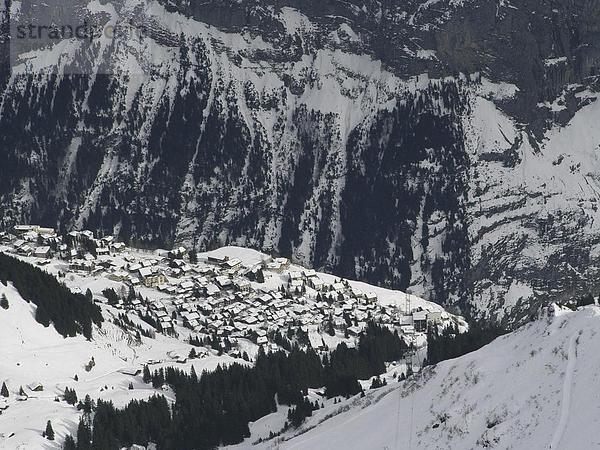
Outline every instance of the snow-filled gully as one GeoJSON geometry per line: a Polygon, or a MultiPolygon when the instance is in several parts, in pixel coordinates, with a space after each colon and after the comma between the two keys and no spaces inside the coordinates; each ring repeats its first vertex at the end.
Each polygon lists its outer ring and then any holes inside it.
{"type": "Polygon", "coordinates": [[[574,333],[571,337],[569,343],[567,367],[563,384],[560,417],[558,425],[556,429],[549,447],[552,450],[556,450],[558,448],[569,418],[570,405],[571,399],[571,392],[576,363],[577,353],[577,346],[579,333],[574,333]]]}

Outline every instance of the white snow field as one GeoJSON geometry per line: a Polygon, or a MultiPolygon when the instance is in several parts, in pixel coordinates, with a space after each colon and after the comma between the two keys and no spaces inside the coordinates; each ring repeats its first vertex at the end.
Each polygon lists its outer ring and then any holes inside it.
{"type": "MultiPolygon", "coordinates": [[[[34,320],[35,305],[25,302],[11,284],[5,286],[0,283],[0,295],[5,294],[9,301],[9,310],[0,309],[0,383],[5,382],[9,390],[9,398],[0,397],[0,449],[60,449],[66,434],[75,433],[81,412],[61,400],[65,387],[74,388],[80,400],[88,393],[93,400],[101,399],[110,400],[117,406],[123,406],[133,399],[147,398],[158,391],[143,383],[140,376],[128,375],[130,369],[141,369],[148,360],[158,361],[151,369],[175,365],[169,354],[188,354],[192,346],[157,333],[155,339],[142,338],[141,345],[106,319],[101,330],[94,329],[93,341],[88,341],[81,336],[64,339],[52,326],[45,328],[34,320]],[[52,443],[41,436],[47,420],[51,420],[57,438],[52,443]],[[35,382],[43,385],[43,391],[35,392],[30,389],[35,382]],[[18,394],[21,385],[28,396],[23,402],[18,394]],[[88,373],[84,367],[94,357],[95,365],[88,373]],[[135,389],[128,389],[130,381],[135,389]],[[73,380],[76,373],[79,381],[73,380]],[[61,402],[53,401],[58,396],[61,402]]],[[[213,370],[217,365],[234,361],[230,356],[207,356],[192,362],[199,374],[204,369],[213,370]]],[[[173,392],[160,390],[169,400],[174,400],[173,392]]],[[[176,364],[183,369],[189,369],[192,363],[176,364]]],[[[103,309],[104,318],[110,317],[110,310],[103,309]]]]}
{"type": "Polygon", "coordinates": [[[600,308],[591,306],[575,312],[563,312],[551,320],[545,319],[530,323],[513,333],[501,337],[479,350],[456,359],[445,361],[399,385],[395,383],[367,393],[365,398],[356,397],[344,403],[317,411],[302,428],[281,437],[279,441],[263,443],[261,448],[302,449],[395,449],[517,449],[587,450],[600,447],[600,437],[594,432],[600,421],[599,362],[597,344],[600,333],[600,308]]]}

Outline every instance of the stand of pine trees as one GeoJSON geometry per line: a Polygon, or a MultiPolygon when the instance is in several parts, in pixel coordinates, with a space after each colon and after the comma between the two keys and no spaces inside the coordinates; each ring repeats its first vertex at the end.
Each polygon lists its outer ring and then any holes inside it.
{"type": "Polygon", "coordinates": [[[342,342],[330,355],[328,360],[324,359],[325,373],[325,384],[327,398],[354,395],[362,391],[357,379],[367,379],[375,375],[379,375],[385,372],[385,362],[400,360],[408,349],[404,341],[400,339],[397,333],[392,333],[388,328],[377,325],[369,322],[366,332],[361,335],[357,349],[349,348],[342,342]]]}
{"type": "Polygon", "coordinates": [[[64,398],[67,403],[71,405],[76,405],[78,401],[77,395],[75,390],[70,388],[66,387],[64,393],[64,398]]]}
{"type": "Polygon", "coordinates": [[[433,365],[445,360],[455,358],[476,350],[491,342],[497,337],[505,333],[501,328],[493,326],[489,327],[484,327],[477,325],[470,325],[468,332],[460,333],[456,325],[452,325],[445,328],[441,333],[435,327],[430,327],[427,334],[427,363],[433,365]]]}
{"type": "Polygon", "coordinates": [[[577,307],[589,305],[594,304],[594,296],[590,293],[587,294],[582,296],[577,299],[577,304],[576,302],[577,307]]]}
{"type": "Polygon", "coordinates": [[[313,411],[319,409],[318,403],[312,404],[308,399],[303,399],[295,406],[288,410],[288,425],[297,428],[303,423],[306,417],[310,417],[313,411]]]}
{"type": "Polygon", "coordinates": [[[65,337],[74,336],[79,333],[90,339],[92,335],[92,324],[100,325],[103,320],[100,308],[88,300],[84,295],[72,293],[67,287],[57,281],[55,277],[31,265],[0,252],[0,281],[5,285],[10,281],[26,301],[34,303],[37,307],[36,312],[36,320],[44,326],[48,326],[52,323],[56,330],[65,337]]]}
{"type": "Polygon", "coordinates": [[[361,392],[358,378],[368,378],[385,372],[385,362],[401,358],[407,347],[397,334],[371,323],[359,339],[357,348],[349,348],[343,343],[323,361],[312,348],[300,349],[296,344],[289,350],[265,354],[261,349],[254,366],[235,364],[225,367],[218,366],[213,372],[204,372],[198,375],[193,369],[189,374],[172,367],[151,372],[144,366],[143,379],[157,388],[166,383],[175,390],[176,400],[171,409],[163,396],[155,396],[146,401],[133,400],[123,409],[116,409],[112,403],[99,400],[97,405],[83,410],[91,418],[90,410],[94,411],[91,429],[84,420],[78,431],[77,448],[80,448],[80,434],[84,445],[90,440],[92,449],[111,450],[136,444],[146,445],[150,442],[156,443],[161,450],[211,449],[221,445],[237,444],[250,435],[248,423],[276,411],[277,403],[291,406],[287,425],[297,427],[319,406],[305,399],[309,388],[325,387],[325,394],[330,397],[339,395],[348,396],[361,392]]]}

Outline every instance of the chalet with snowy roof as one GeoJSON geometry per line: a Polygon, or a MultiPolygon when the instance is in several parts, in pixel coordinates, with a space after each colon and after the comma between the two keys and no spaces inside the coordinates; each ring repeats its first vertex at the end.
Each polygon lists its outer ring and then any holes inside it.
{"type": "Polygon", "coordinates": [[[30,391],[35,392],[40,392],[44,390],[44,386],[39,382],[33,382],[29,384],[28,383],[27,387],[30,391]]]}
{"type": "Polygon", "coordinates": [[[364,296],[365,301],[368,303],[373,303],[377,302],[377,294],[376,294],[373,292],[367,292],[364,296]]]}
{"type": "Polygon", "coordinates": [[[295,291],[293,290],[300,289],[304,284],[304,283],[302,279],[291,279],[289,283],[290,290],[295,291]]]}
{"type": "Polygon", "coordinates": [[[13,228],[13,233],[18,236],[30,232],[37,232],[38,227],[40,226],[34,225],[30,225],[24,224],[22,225],[15,225],[13,228]]]}
{"type": "Polygon", "coordinates": [[[401,325],[400,328],[402,334],[408,335],[412,335],[415,333],[415,329],[413,325],[401,325]]]}
{"type": "Polygon", "coordinates": [[[28,256],[32,254],[33,253],[33,249],[29,244],[25,244],[20,246],[17,248],[17,253],[21,255],[28,256]]]}
{"type": "Polygon", "coordinates": [[[189,280],[187,280],[182,282],[181,282],[179,286],[182,291],[185,292],[192,291],[195,286],[193,282],[189,280]]]}
{"type": "Polygon", "coordinates": [[[312,276],[307,279],[307,282],[308,286],[315,290],[320,291],[324,288],[325,284],[318,276],[312,276]]]}
{"type": "Polygon", "coordinates": [[[94,270],[94,264],[90,261],[82,259],[77,259],[72,261],[69,265],[69,269],[73,271],[80,271],[90,273],[94,270]]]}
{"type": "Polygon", "coordinates": [[[110,251],[109,247],[97,247],[95,250],[95,254],[98,256],[108,256],[110,255],[110,251]]]}
{"type": "Polygon", "coordinates": [[[122,282],[126,281],[129,279],[129,275],[126,271],[122,270],[117,270],[108,274],[107,278],[113,281],[122,282]]]}
{"type": "Polygon", "coordinates": [[[26,241],[22,239],[18,239],[13,242],[13,247],[14,249],[18,249],[27,243],[26,242],[26,241]]]}
{"type": "Polygon", "coordinates": [[[232,281],[229,277],[223,276],[219,276],[214,279],[217,284],[221,289],[225,289],[230,287],[233,285],[232,281]]]}
{"type": "Polygon", "coordinates": [[[337,292],[341,292],[345,291],[345,286],[344,284],[340,282],[335,282],[337,283],[332,284],[332,289],[337,292]]]}
{"type": "Polygon", "coordinates": [[[249,325],[253,325],[258,323],[258,320],[256,316],[254,315],[250,315],[243,318],[239,320],[249,325]]]}
{"type": "Polygon", "coordinates": [[[99,245],[106,247],[110,246],[114,241],[114,236],[110,235],[103,237],[102,238],[97,241],[99,241],[99,245]]]}
{"type": "Polygon", "coordinates": [[[241,259],[235,258],[230,258],[226,257],[224,262],[220,265],[224,268],[227,269],[233,269],[239,267],[242,263],[241,259]]]}
{"type": "Polygon", "coordinates": [[[117,243],[112,243],[110,246],[113,252],[118,253],[119,253],[125,250],[126,246],[124,243],[120,242],[115,242],[117,243]]]}
{"type": "Polygon", "coordinates": [[[251,287],[251,283],[247,280],[238,278],[239,279],[234,280],[234,284],[235,288],[241,291],[249,291],[251,287]]]}
{"type": "Polygon", "coordinates": [[[164,284],[167,280],[164,274],[155,267],[143,267],[137,271],[143,283],[146,287],[155,288],[162,284],[164,284]]]}
{"type": "Polygon", "coordinates": [[[191,329],[194,329],[200,325],[200,315],[196,312],[191,312],[189,313],[184,313],[182,314],[184,326],[191,329]]]}
{"type": "Polygon", "coordinates": [[[48,227],[39,227],[36,231],[38,234],[44,237],[49,237],[56,236],[56,231],[54,228],[48,227]]]}
{"type": "Polygon", "coordinates": [[[316,271],[313,269],[304,269],[302,272],[303,277],[305,278],[316,277],[317,275],[316,271]]]}
{"type": "Polygon", "coordinates": [[[289,280],[290,282],[294,280],[302,280],[303,278],[302,272],[298,271],[293,271],[288,273],[289,280]]]}
{"type": "Polygon", "coordinates": [[[351,326],[347,328],[348,334],[351,336],[357,337],[358,336],[362,333],[363,329],[361,326],[351,326]]]}
{"type": "Polygon", "coordinates": [[[274,259],[266,264],[266,268],[269,270],[279,273],[281,273],[289,267],[289,260],[286,258],[279,257],[274,259]]]}
{"type": "Polygon", "coordinates": [[[172,322],[168,319],[161,319],[158,323],[160,331],[161,331],[168,334],[174,332],[174,327],[172,322]]]}
{"type": "Polygon", "coordinates": [[[209,255],[207,258],[207,262],[214,265],[220,266],[222,265],[227,261],[228,257],[224,256],[220,257],[220,256],[209,255]]]}
{"type": "Polygon", "coordinates": [[[129,367],[123,368],[118,370],[119,373],[130,376],[136,376],[142,373],[142,369],[140,367],[132,366],[134,367],[129,367]]]}
{"type": "Polygon", "coordinates": [[[177,248],[172,250],[168,253],[168,257],[171,259],[180,259],[184,257],[188,252],[186,248],[181,246],[177,248]]]}
{"type": "Polygon", "coordinates": [[[136,272],[140,270],[143,266],[141,264],[137,263],[130,263],[127,267],[130,272],[136,272]]]}
{"type": "Polygon", "coordinates": [[[426,311],[416,311],[418,312],[414,312],[412,316],[413,320],[413,325],[416,331],[419,332],[423,332],[427,330],[427,316],[428,312],[426,311]]]}

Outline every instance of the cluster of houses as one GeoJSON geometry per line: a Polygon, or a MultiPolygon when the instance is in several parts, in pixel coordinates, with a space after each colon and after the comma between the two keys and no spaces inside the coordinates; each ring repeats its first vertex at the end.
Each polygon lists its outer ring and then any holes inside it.
{"type": "Polygon", "coordinates": [[[210,256],[199,259],[182,247],[166,252],[145,252],[127,247],[110,236],[97,238],[89,231],[72,232],[62,238],[53,230],[30,225],[15,227],[12,233],[0,233],[0,242],[16,254],[38,258],[40,264],[45,264],[52,258],[64,260],[69,270],[87,276],[98,276],[122,283],[125,290],[143,293],[143,289],[151,289],[155,295],[123,295],[115,307],[150,320],[159,332],[171,334],[186,332],[191,336],[211,336],[249,339],[259,345],[273,346],[269,339],[273,332],[286,332],[290,327],[301,328],[307,332],[335,334],[349,338],[359,335],[370,320],[393,327],[409,339],[416,334],[425,332],[430,324],[440,324],[449,317],[440,311],[406,311],[397,306],[383,306],[375,293],[361,291],[342,279],[327,283],[316,271],[292,265],[287,258],[270,258],[251,266],[245,265],[239,258],[210,256]]]}
{"type": "Polygon", "coordinates": [[[94,269],[93,261],[99,256],[106,256],[123,251],[126,247],[124,243],[116,242],[113,236],[109,236],[98,239],[94,238],[94,233],[88,230],[71,232],[65,237],[58,235],[56,230],[35,225],[18,225],[13,228],[12,233],[0,232],[0,242],[9,243],[17,255],[48,259],[55,257],[69,261],[75,266],[76,270],[87,270],[91,273],[94,269]]]}

